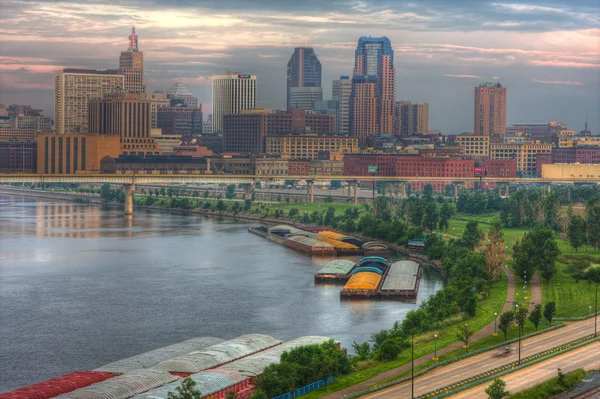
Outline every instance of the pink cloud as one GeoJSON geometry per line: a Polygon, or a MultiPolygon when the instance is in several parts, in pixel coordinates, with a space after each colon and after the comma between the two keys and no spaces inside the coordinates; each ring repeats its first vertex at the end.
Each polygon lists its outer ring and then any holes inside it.
{"type": "Polygon", "coordinates": [[[17,80],[13,77],[8,76],[0,74],[0,86],[6,89],[23,89],[46,90],[53,90],[54,88],[53,82],[43,83],[28,82],[17,80]]]}
{"type": "Polygon", "coordinates": [[[551,81],[543,80],[539,80],[533,77],[533,81],[538,83],[556,85],[572,85],[579,86],[583,85],[583,83],[579,81],[557,81],[555,80],[551,81]]]}
{"type": "Polygon", "coordinates": [[[478,79],[481,79],[481,76],[464,74],[443,74],[443,76],[457,78],[478,79]]]}
{"type": "Polygon", "coordinates": [[[571,61],[549,60],[532,60],[527,62],[529,64],[539,66],[567,67],[574,68],[600,68],[600,63],[596,63],[576,62],[571,61]]]}

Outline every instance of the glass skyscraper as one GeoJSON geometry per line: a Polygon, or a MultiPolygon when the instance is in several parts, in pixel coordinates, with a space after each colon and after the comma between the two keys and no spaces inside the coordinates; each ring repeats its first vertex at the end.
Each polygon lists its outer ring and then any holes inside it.
{"type": "Polygon", "coordinates": [[[308,47],[300,47],[295,49],[288,63],[287,70],[287,109],[293,108],[296,106],[291,102],[292,92],[291,88],[312,87],[322,88],[321,79],[322,74],[321,69],[321,64],[312,48],[308,47]]]}

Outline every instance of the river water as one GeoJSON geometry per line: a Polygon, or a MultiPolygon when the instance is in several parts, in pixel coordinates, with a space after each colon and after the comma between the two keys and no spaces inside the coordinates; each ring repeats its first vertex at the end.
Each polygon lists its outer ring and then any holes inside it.
{"type": "MultiPolygon", "coordinates": [[[[267,333],[285,341],[304,335],[321,335],[333,337],[349,348],[353,341],[366,341],[371,333],[389,327],[417,305],[391,301],[339,301],[340,286],[314,285],[313,274],[331,259],[311,257],[248,233],[247,228],[256,224],[236,220],[166,212],[137,211],[133,219],[125,219],[120,209],[0,194],[0,393],[74,371],[94,369],[106,363],[198,336],[213,336],[228,339],[246,333],[267,333]]],[[[436,271],[426,268],[421,281],[418,303],[441,288],[443,283],[436,271]]]]}

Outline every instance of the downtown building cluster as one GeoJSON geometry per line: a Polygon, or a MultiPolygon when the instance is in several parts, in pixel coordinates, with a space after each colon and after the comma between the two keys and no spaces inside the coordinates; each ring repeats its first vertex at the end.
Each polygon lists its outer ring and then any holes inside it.
{"type": "MultiPolygon", "coordinates": [[[[180,82],[165,91],[147,92],[144,80],[144,59],[134,27],[129,38],[129,46],[119,56],[119,68],[102,70],[66,68],[54,75],[54,120],[29,106],[0,106],[0,173],[227,173],[272,176],[368,176],[376,169],[379,176],[460,178],[471,177],[483,168],[488,177],[514,177],[518,175],[540,175],[544,164],[561,163],[598,164],[600,156],[600,140],[587,129],[577,134],[559,122],[506,125],[507,89],[498,82],[483,82],[474,89],[473,132],[456,135],[444,135],[429,128],[429,104],[396,99],[396,75],[393,46],[388,38],[360,37],[357,42],[352,73],[331,82],[331,99],[323,98],[322,64],[312,47],[295,47],[287,65],[286,110],[271,110],[257,107],[258,78],[247,71],[223,73],[212,77],[212,113],[205,118],[198,98],[180,82]]],[[[432,182],[435,190],[443,190],[446,182],[432,182]]],[[[414,189],[420,189],[422,184],[415,180],[414,189]]]]}

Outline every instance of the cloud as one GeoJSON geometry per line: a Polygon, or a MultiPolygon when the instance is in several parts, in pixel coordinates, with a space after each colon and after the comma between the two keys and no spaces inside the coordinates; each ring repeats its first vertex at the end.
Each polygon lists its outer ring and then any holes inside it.
{"type": "Polygon", "coordinates": [[[577,68],[600,68],[600,63],[594,63],[578,62],[555,60],[532,60],[527,62],[530,64],[540,66],[562,67],[577,68]]]}
{"type": "Polygon", "coordinates": [[[571,85],[580,86],[584,85],[582,82],[578,81],[560,81],[554,80],[550,81],[546,80],[541,80],[534,78],[532,80],[537,83],[547,84],[554,85],[571,85]]]}
{"type": "Polygon", "coordinates": [[[464,74],[443,74],[443,76],[457,78],[478,79],[481,79],[481,76],[464,74]]]}

